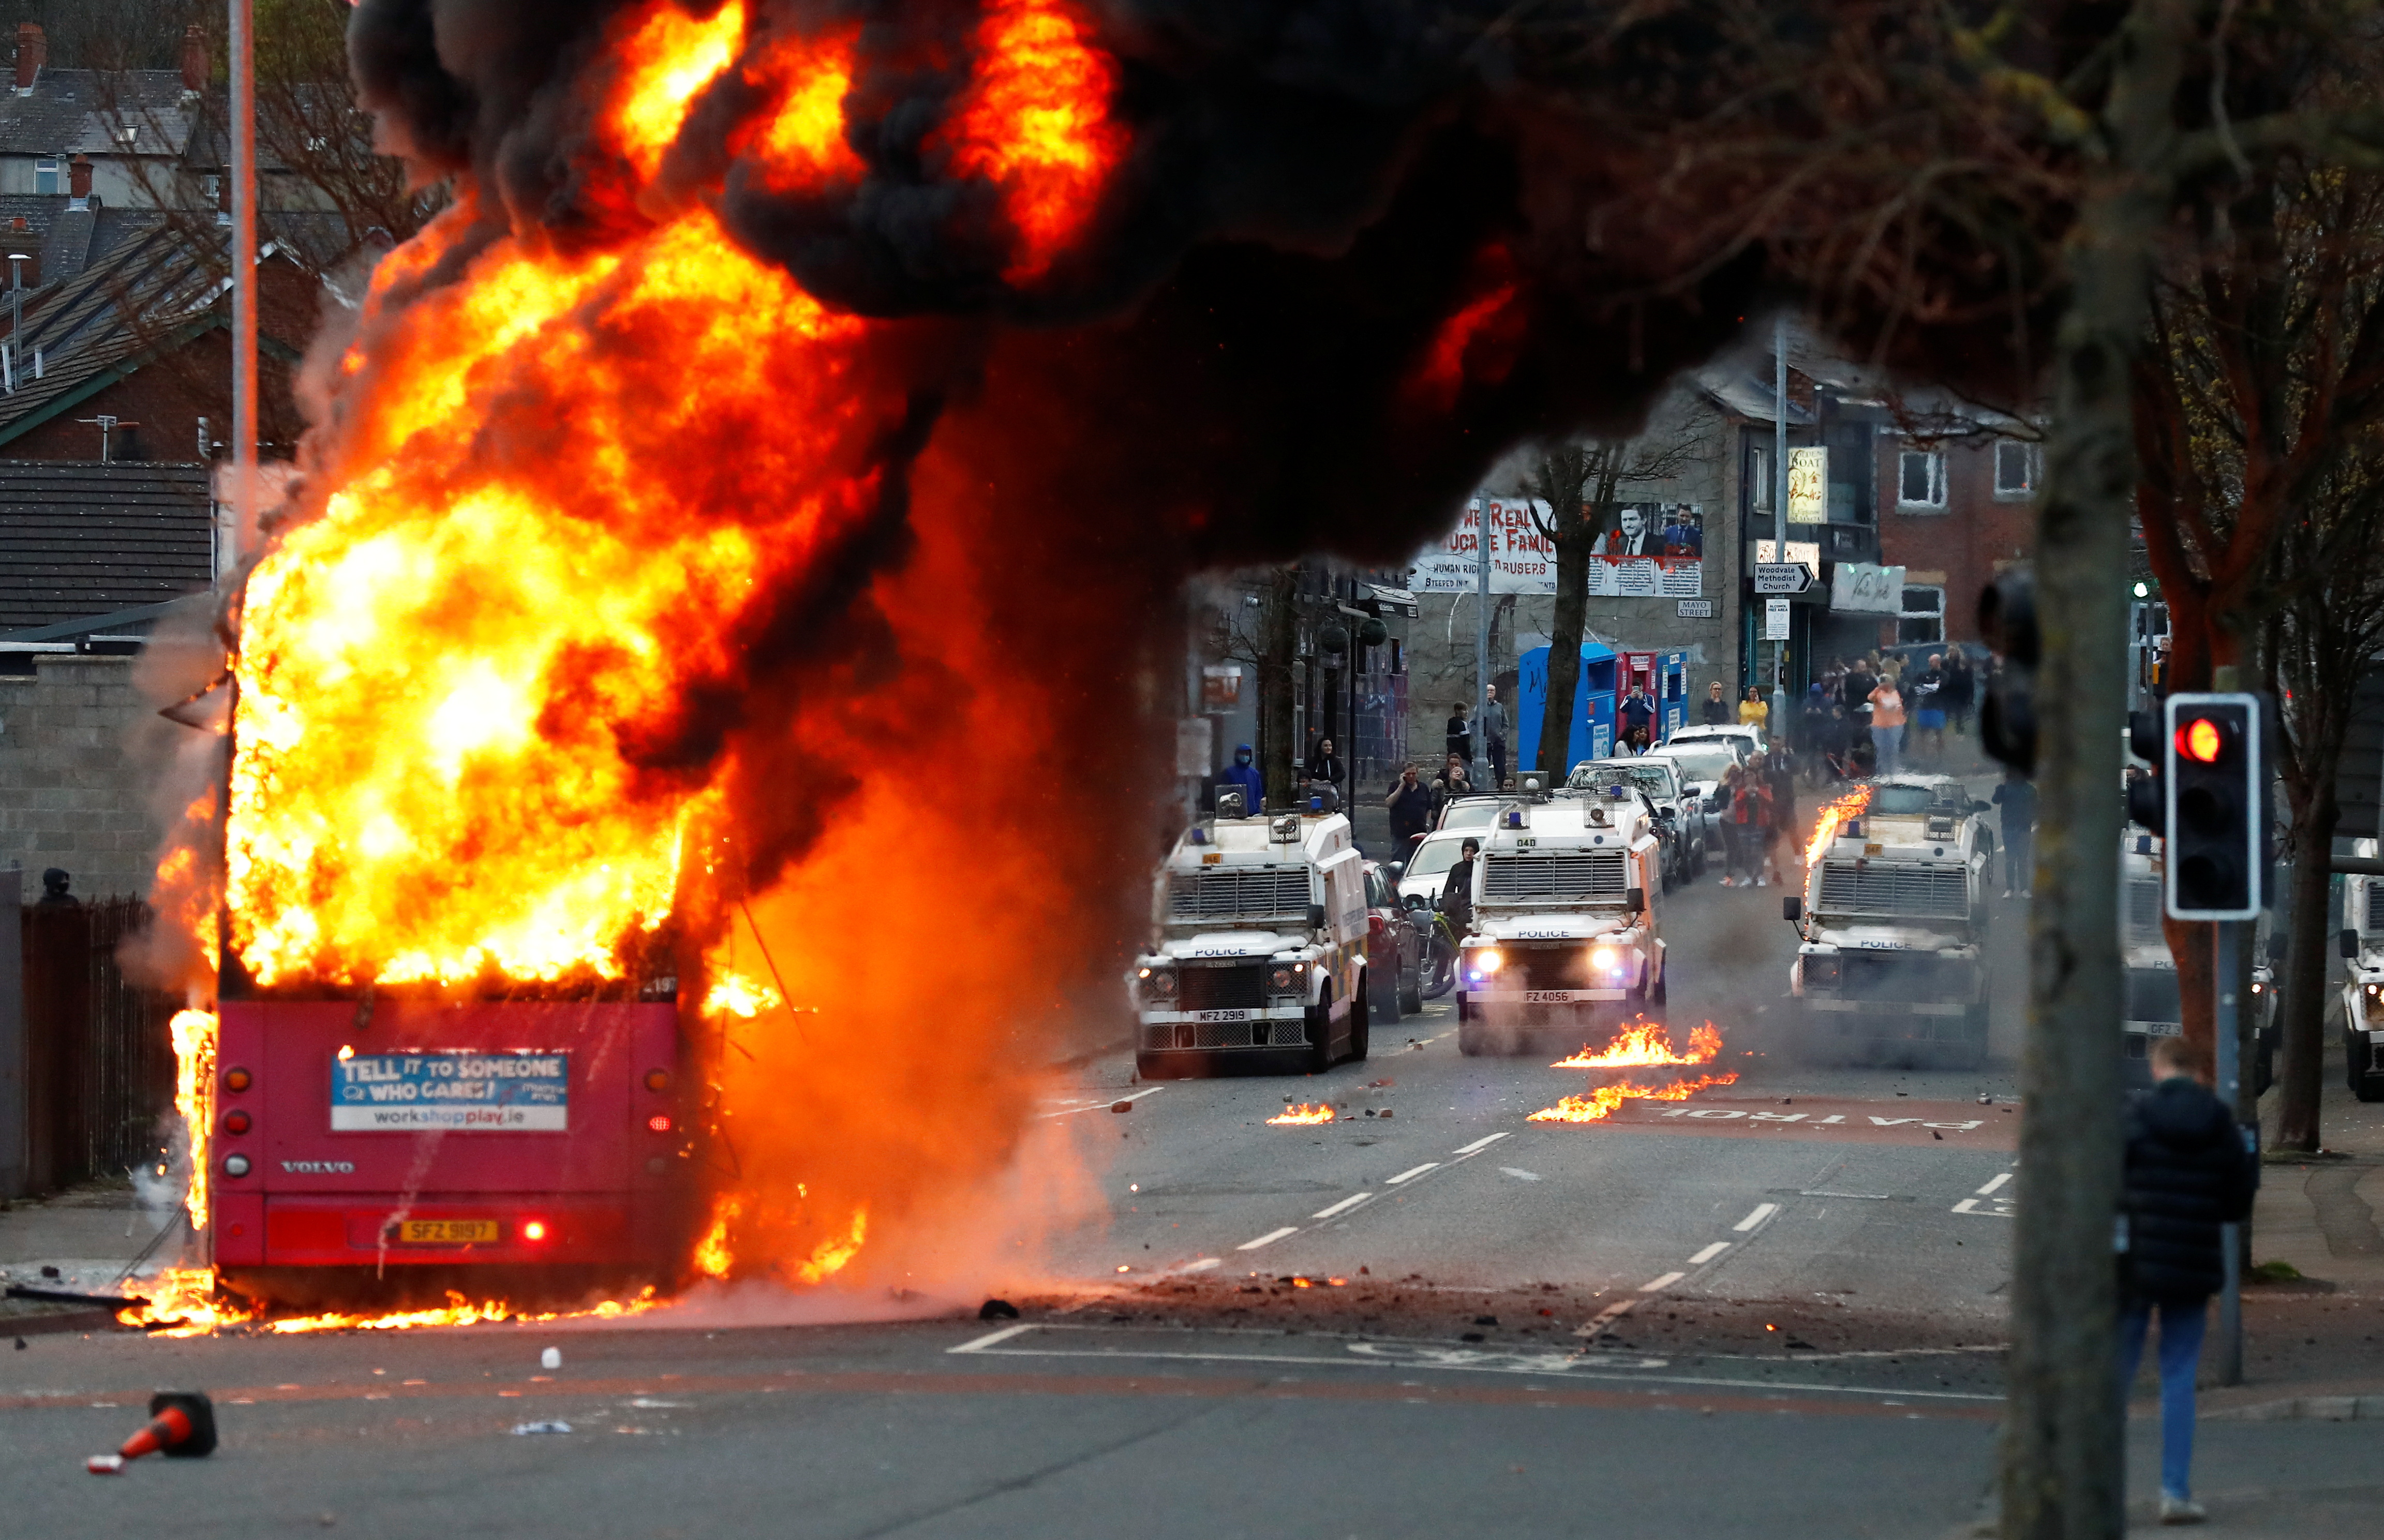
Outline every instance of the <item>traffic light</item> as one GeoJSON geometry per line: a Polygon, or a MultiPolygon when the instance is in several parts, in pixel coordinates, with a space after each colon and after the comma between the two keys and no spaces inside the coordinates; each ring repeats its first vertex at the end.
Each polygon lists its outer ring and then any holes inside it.
{"type": "Polygon", "coordinates": [[[2002,573],[1981,590],[1979,602],[1980,631],[2003,664],[1989,682],[1980,713],[1980,740],[1988,755],[2031,776],[2036,755],[2037,722],[2033,701],[2035,676],[2042,652],[2034,602],[2032,572],[2022,565],[2002,573]]]}
{"type": "Polygon", "coordinates": [[[2168,833],[2166,776],[2161,768],[2166,759],[2161,748],[2162,718],[2156,712],[2137,712],[2129,714],[2129,735],[2131,755],[2149,764],[2153,768],[2126,781],[2128,819],[2166,840],[2168,833]]]}
{"type": "Polygon", "coordinates": [[[2225,921],[2254,918],[2262,906],[2266,872],[2269,814],[2261,697],[2249,693],[2174,694],[2165,703],[2162,759],[2167,838],[2164,898],[2168,915],[2182,920],[2225,921]]]}

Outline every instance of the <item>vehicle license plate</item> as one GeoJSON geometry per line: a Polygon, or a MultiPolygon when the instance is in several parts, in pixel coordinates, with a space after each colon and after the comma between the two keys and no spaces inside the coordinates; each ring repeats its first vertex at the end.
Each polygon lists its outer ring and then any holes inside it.
{"type": "Polygon", "coordinates": [[[499,1224],[495,1220],[406,1220],[400,1223],[398,1239],[401,1244],[446,1245],[493,1243],[499,1239],[499,1224]]]}
{"type": "Polygon", "coordinates": [[[1246,1009],[1210,1009],[1195,1012],[1195,1021],[1205,1023],[1220,1023],[1239,1022],[1250,1019],[1252,1012],[1246,1009]]]}
{"type": "Polygon", "coordinates": [[[1586,997],[1584,992],[1571,990],[1526,990],[1522,997],[1525,1003],[1571,1003],[1586,997]]]}

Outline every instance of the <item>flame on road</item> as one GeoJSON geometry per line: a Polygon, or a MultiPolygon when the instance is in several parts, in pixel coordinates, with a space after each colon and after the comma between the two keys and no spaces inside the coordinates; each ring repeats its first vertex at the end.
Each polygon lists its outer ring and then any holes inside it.
{"type": "Polygon", "coordinates": [[[1527,1121],[1537,1123],[1590,1123],[1609,1119],[1619,1108],[1630,1100],[1682,1101],[1703,1089],[1733,1083],[1739,1076],[1734,1072],[1656,1086],[1641,1086],[1624,1083],[1595,1087],[1583,1094],[1565,1097],[1554,1107],[1531,1113],[1527,1121]]]}
{"type": "Polygon", "coordinates": [[[1586,1045],[1578,1052],[1549,1066],[1559,1069],[1607,1069],[1711,1063],[1722,1049],[1720,1033],[1709,1020],[1692,1031],[1688,1050],[1682,1054],[1672,1049],[1667,1026],[1640,1017],[1625,1025],[1613,1041],[1604,1049],[1594,1050],[1586,1045]]]}
{"type": "Polygon", "coordinates": [[[1330,1104],[1300,1104],[1287,1107],[1282,1114],[1266,1120],[1269,1125],[1308,1125],[1332,1124],[1336,1120],[1336,1115],[1330,1104]]]}

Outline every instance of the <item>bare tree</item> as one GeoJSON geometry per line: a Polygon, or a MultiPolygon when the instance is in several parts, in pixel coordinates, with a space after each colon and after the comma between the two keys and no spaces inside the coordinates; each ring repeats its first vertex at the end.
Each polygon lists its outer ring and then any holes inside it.
{"type": "Polygon", "coordinates": [[[2328,933],[2317,918],[2327,912],[2333,838],[2340,821],[2336,779],[2360,674],[2384,648],[2384,428],[2363,432],[2286,523],[2271,562],[2271,580],[2282,602],[2270,608],[2261,651],[2268,688],[2280,702],[2277,760],[2291,812],[2291,913],[2279,1008],[2283,1017],[2278,1147],[2302,1150],[2319,1149],[2328,933]]]}
{"type": "Polygon", "coordinates": [[[1534,767],[1556,778],[1568,771],[1592,564],[1600,537],[1613,523],[1625,489],[1677,478],[1705,455],[1706,448],[1691,428],[1675,424],[1670,430],[1633,439],[1581,439],[1543,445],[1525,477],[1534,526],[1556,552],[1556,599],[1548,662],[1547,689],[1534,767]]]}

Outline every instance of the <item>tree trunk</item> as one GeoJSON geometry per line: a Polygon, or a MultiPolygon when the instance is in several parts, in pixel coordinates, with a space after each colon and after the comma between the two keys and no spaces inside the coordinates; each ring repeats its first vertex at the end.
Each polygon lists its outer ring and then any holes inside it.
{"type": "Polygon", "coordinates": [[[2108,1540],[2123,1531],[2124,1481],[2121,1405],[2116,1387],[2117,1287],[2112,1239],[2120,1197],[2121,977],[2117,916],[2120,764],[2116,729],[2124,713],[2125,598],[2129,519],[2139,471],[2132,433],[2129,373],[2148,320],[2149,260],[2172,201],[2162,167],[2174,133],[2170,109],[2194,12],[2182,0],[2136,0],[2117,41],[2103,121],[2106,155],[2091,168],[2067,255],[2072,291],[2055,350],[2055,404],[2049,439],[2049,493],[2040,515],[2035,569],[2044,652],[2038,683],[2040,817],[2030,932],[2030,1009],[2021,1074],[2023,1099],[2001,1494],[2005,1540],[2108,1540]]]}
{"type": "Polygon", "coordinates": [[[2281,1061],[2278,1070],[2279,1104],[2278,1148],[2312,1152],[2320,1147],[2320,1119],[2327,1007],[2326,975],[2333,938],[2325,924],[2330,888],[2330,853],[2341,814],[2329,766],[2329,774],[2316,778],[2295,848],[2291,920],[2281,1002],[2281,1061]]]}
{"type": "Polygon", "coordinates": [[[2215,1066],[2216,1011],[2215,925],[2208,922],[2179,920],[2163,913],[2162,931],[2177,970],[2182,1034],[2205,1069],[2215,1066]]]}
{"type": "Polygon", "coordinates": [[[1290,806],[1294,789],[1294,677],[1298,648],[1298,568],[1296,564],[1278,568],[1270,579],[1262,600],[1259,760],[1266,802],[1272,806],[1290,806]]]}
{"type": "Polygon", "coordinates": [[[1579,683],[1591,550],[1596,536],[1587,519],[1568,518],[1552,509],[1556,532],[1553,539],[1557,553],[1557,590],[1547,672],[1547,690],[1538,746],[1536,767],[1558,782],[1570,769],[1569,747],[1575,722],[1574,703],[1579,683]]]}

